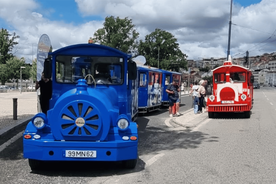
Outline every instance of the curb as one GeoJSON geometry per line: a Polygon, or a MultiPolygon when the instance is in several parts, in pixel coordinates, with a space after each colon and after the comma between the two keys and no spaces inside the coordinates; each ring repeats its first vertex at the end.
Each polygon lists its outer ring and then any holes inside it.
{"type": "Polygon", "coordinates": [[[30,117],[26,118],[21,120],[19,120],[15,123],[9,126],[5,127],[1,129],[0,130],[0,139],[2,139],[6,136],[13,133],[15,131],[19,129],[23,129],[32,118],[30,117]]]}
{"type": "MultiPolygon", "coordinates": [[[[194,116],[196,117],[186,122],[179,122],[180,117],[173,118],[168,122],[173,122],[173,123],[183,127],[187,129],[189,129],[193,128],[197,126],[205,120],[208,119],[208,114],[205,118],[205,116],[201,116],[205,114],[205,115],[207,114],[203,113],[199,115],[194,116]]],[[[188,115],[190,114],[188,113],[193,113],[193,110],[188,110],[189,112],[183,114],[183,116],[188,115]]]]}

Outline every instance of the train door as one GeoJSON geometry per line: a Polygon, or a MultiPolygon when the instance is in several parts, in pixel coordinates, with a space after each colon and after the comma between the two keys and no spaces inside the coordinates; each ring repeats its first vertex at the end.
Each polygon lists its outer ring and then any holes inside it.
{"type": "Polygon", "coordinates": [[[168,105],[168,93],[166,91],[167,88],[170,83],[171,83],[172,79],[172,75],[168,73],[165,73],[163,76],[163,88],[162,93],[163,91],[162,96],[162,102],[163,104],[161,105],[168,105]]]}
{"type": "Polygon", "coordinates": [[[139,87],[138,91],[139,91],[138,97],[139,95],[138,102],[138,106],[141,107],[145,107],[147,106],[148,88],[148,81],[147,72],[146,72],[142,71],[144,72],[139,72],[139,81],[138,83],[139,87]]]}
{"type": "Polygon", "coordinates": [[[161,83],[160,85],[161,79],[161,73],[157,72],[149,72],[149,76],[148,93],[148,107],[154,106],[161,105],[161,83]]]}

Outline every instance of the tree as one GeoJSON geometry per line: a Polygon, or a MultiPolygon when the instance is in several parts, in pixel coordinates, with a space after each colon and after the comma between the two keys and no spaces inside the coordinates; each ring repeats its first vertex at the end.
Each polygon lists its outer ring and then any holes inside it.
{"type": "Polygon", "coordinates": [[[0,79],[1,85],[5,85],[5,82],[9,79],[8,76],[8,72],[7,74],[8,68],[7,70],[6,64],[0,64],[0,79]]]}
{"type": "Polygon", "coordinates": [[[26,67],[22,69],[21,68],[22,72],[22,79],[28,79],[30,78],[30,74],[31,66],[25,63],[25,62],[24,58],[19,59],[15,57],[14,57],[10,59],[9,58],[6,65],[8,69],[9,67],[8,74],[8,78],[11,79],[20,79],[20,68],[22,66],[26,67]]]}
{"type": "Polygon", "coordinates": [[[32,62],[32,64],[30,72],[30,76],[34,83],[36,81],[37,73],[37,59],[35,58],[32,62]]]}
{"type": "Polygon", "coordinates": [[[139,54],[143,55],[145,56],[147,61],[146,65],[149,65],[153,67],[158,67],[166,70],[179,71],[179,68],[187,68],[187,60],[186,62],[187,55],[183,53],[182,52],[179,47],[179,44],[177,43],[177,39],[170,33],[166,31],[158,29],[155,29],[155,31],[145,37],[145,41],[140,40],[140,45],[139,43],[138,50],[139,54]]]}
{"type": "Polygon", "coordinates": [[[132,20],[127,18],[121,19],[119,17],[115,18],[112,16],[105,18],[104,27],[100,29],[97,30],[94,34],[94,36],[93,41],[108,46],[118,49],[126,53],[133,52],[137,47],[138,42],[136,41],[139,35],[139,33],[134,29],[134,25],[132,24],[132,20]]]}
{"type": "Polygon", "coordinates": [[[13,34],[9,34],[9,32],[5,29],[2,28],[0,32],[0,64],[6,64],[6,63],[10,58],[14,57],[12,53],[11,52],[14,46],[18,44],[15,40],[20,37],[18,36],[14,33],[13,34]]]}
{"type": "Polygon", "coordinates": [[[199,68],[200,71],[205,72],[209,72],[210,70],[211,69],[207,66],[204,68],[199,68]]]}

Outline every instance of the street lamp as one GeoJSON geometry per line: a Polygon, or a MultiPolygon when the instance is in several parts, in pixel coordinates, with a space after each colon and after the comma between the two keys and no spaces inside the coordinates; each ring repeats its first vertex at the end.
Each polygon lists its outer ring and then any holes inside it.
{"type": "Polygon", "coordinates": [[[23,66],[21,66],[20,69],[20,95],[22,91],[22,69],[26,68],[23,66]]]}
{"type": "Polygon", "coordinates": [[[159,55],[160,49],[161,43],[162,45],[165,41],[166,40],[162,40],[162,41],[158,46],[158,70],[159,68],[159,55]]]}

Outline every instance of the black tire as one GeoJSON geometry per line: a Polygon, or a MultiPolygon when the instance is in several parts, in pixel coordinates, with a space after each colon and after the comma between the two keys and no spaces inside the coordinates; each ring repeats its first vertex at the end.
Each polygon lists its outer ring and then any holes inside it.
{"type": "Polygon", "coordinates": [[[127,160],[123,161],[123,167],[129,169],[134,169],[135,168],[137,163],[137,159],[132,159],[134,160],[127,160]]]}
{"type": "Polygon", "coordinates": [[[251,114],[251,112],[249,111],[245,111],[244,114],[245,119],[246,118],[250,118],[251,114]]]}
{"type": "Polygon", "coordinates": [[[42,161],[31,159],[27,160],[29,161],[29,165],[32,171],[33,170],[40,170],[42,167],[42,161]]]}
{"type": "Polygon", "coordinates": [[[208,112],[208,117],[210,118],[214,118],[214,112],[208,112]]]}

